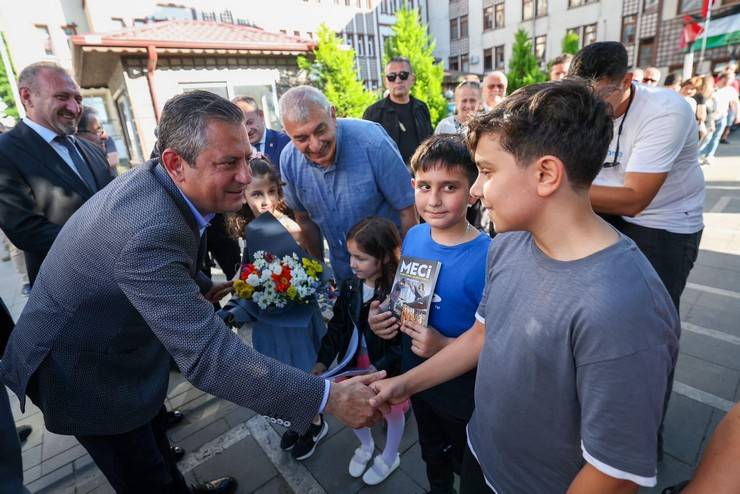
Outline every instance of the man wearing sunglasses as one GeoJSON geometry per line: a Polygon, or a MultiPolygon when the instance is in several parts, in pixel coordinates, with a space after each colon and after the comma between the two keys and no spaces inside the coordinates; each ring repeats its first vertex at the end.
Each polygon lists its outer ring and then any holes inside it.
{"type": "Polygon", "coordinates": [[[661,79],[661,74],[660,70],[655,67],[649,67],[645,69],[643,78],[642,83],[649,86],[657,86],[661,79]]]}
{"type": "Polygon", "coordinates": [[[433,134],[430,113],[425,103],[413,97],[410,93],[415,81],[415,77],[409,60],[402,57],[395,57],[390,60],[385,69],[384,84],[388,92],[388,96],[368,107],[363,115],[363,119],[373,121],[380,124],[397,145],[404,161],[408,166],[411,157],[420,143],[433,134]]]}
{"type": "Polygon", "coordinates": [[[508,84],[508,80],[505,74],[501,71],[493,71],[486,74],[483,80],[482,89],[484,108],[485,111],[489,111],[499,104],[503,100],[506,95],[508,84]]]}

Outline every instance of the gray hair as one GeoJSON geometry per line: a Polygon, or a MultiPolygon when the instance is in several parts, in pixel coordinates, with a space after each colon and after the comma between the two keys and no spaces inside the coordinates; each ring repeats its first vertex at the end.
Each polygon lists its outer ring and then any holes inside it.
{"type": "Polygon", "coordinates": [[[38,89],[38,77],[41,72],[46,70],[61,73],[71,78],[72,77],[67,70],[53,62],[44,61],[40,62],[37,62],[27,66],[21,71],[18,77],[18,88],[26,87],[35,93],[38,89]]]}
{"type": "Polygon", "coordinates": [[[255,111],[260,111],[261,109],[258,103],[255,98],[248,96],[236,96],[230,101],[235,104],[242,103],[254,108],[255,111]]]}
{"type": "Polygon", "coordinates": [[[332,105],[321,91],[313,87],[305,85],[303,85],[292,88],[282,95],[279,101],[279,109],[281,121],[284,127],[286,119],[292,122],[303,123],[308,120],[310,110],[317,107],[330,114],[332,109],[332,105]]]}
{"type": "Polygon", "coordinates": [[[172,97],[164,106],[158,128],[158,148],[162,151],[168,148],[174,149],[189,165],[194,167],[197,157],[208,146],[207,125],[212,120],[217,120],[238,125],[243,125],[244,118],[241,109],[233,103],[220,96],[206,91],[197,90],[172,97]]]}
{"type": "Polygon", "coordinates": [[[496,70],[496,71],[487,72],[484,77],[484,82],[487,77],[494,75],[498,77],[502,80],[504,84],[508,86],[508,79],[506,75],[503,71],[496,70]]]}
{"type": "Polygon", "coordinates": [[[389,59],[386,65],[386,69],[389,64],[394,63],[404,63],[409,67],[409,71],[413,73],[413,68],[409,59],[405,57],[401,56],[396,56],[389,59]]]}

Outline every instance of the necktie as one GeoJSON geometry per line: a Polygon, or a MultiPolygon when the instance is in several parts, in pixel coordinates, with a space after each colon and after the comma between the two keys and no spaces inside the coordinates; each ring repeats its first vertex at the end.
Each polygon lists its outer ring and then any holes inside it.
{"type": "Polygon", "coordinates": [[[76,148],[71,138],[66,136],[57,136],[54,140],[64,146],[68,151],[75,167],[79,175],[90,191],[94,193],[97,191],[97,188],[94,177],[89,167],[76,148]]]}

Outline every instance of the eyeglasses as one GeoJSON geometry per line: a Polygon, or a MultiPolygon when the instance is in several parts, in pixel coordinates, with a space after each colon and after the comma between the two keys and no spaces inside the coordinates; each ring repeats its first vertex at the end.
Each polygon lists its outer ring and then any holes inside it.
{"type": "Polygon", "coordinates": [[[657,83],[658,81],[659,80],[648,78],[643,78],[642,82],[646,84],[651,83],[657,83]]]}
{"type": "Polygon", "coordinates": [[[503,84],[488,84],[486,87],[489,89],[497,88],[500,89],[505,89],[506,86],[503,84]]]}
{"type": "Polygon", "coordinates": [[[77,134],[88,134],[99,135],[103,135],[105,131],[101,128],[102,129],[95,130],[79,129],[77,130],[77,134]]]}
{"type": "Polygon", "coordinates": [[[386,79],[390,82],[395,82],[396,78],[398,77],[401,81],[405,81],[409,78],[410,74],[411,73],[406,71],[402,71],[397,73],[393,72],[386,74],[386,79]]]}

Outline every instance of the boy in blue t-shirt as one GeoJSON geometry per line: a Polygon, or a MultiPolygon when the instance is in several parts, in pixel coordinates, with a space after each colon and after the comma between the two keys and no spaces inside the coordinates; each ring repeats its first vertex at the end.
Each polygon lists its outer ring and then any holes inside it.
{"type": "Polygon", "coordinates": [[[461,471],[461,493],[546,494],[594,492],[601,494],[636,493],[640,486],[656,485],[657,438],[666,387],[677,356],[680,324],[674,304],[653,268],[631,240],[622,235],[591,210],[589,187],[606,157],[613,126],[606,103],[581,81],[567,80],[522,87],[489,112],[470,120],[467,140],[480,173],[471,191],[490,212],[498,233],[489,251],[486,287],[473,327],[423,364],[398,377],[371,384],[378,394],[370,403],[395,402],[477,367],[475,409],[468,426],[468,444],[461,471]]]}
{"type": "MultiPolygon", "coordinates": [[[[412,158],[411,165],[415,175],[414,182],[416,208],[426,222],[410,229],[403,242],[402,255],[440,261],[441,267],[432,303],[427,327],[408,321],[401,328],[390,312],[379,312],[379,302],[371,304],[369,324],[380,338],[392,338],[400,331],[404,334],[402,340],[402,370],[406,371],[420,364],[472,327],[485,284],[485,264],[490,238],[470,225],[466,218],[467,209],[474,200],[469,193],[478,173],[462,137],[455,135],[437,135],[422,143],[412,158]]],[[[465,427],[473,411],[475,371],[471,370],[461,376],[416,395],[411,400],[418,427],[420,445],[432,493],[454,493],[454,472],[459,470],[465,448],[465,427]]]]}

